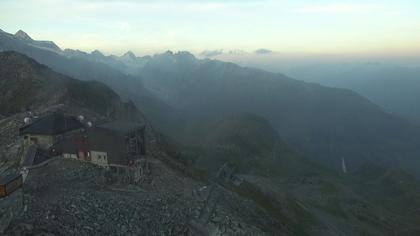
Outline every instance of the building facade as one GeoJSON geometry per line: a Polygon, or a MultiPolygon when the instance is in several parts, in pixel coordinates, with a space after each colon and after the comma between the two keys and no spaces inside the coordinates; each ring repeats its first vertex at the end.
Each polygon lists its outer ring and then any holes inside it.
{"type": "Polygon", "coordinates": [[[141,124],[125,121],[115,121],[88,128],[82,133],[77,133],[67,137],[53,145],[50,151],[52,155],[61,155],[64,157],[78,159],[78,160],[91,162],[98,165],[106,167],[113,166],[130,166],[141,160],[144,156],[146,152],[145,147],[145,126],[141,124]]]}
{"type": "Polygon", "coordinates": [[[76,133],[84,132],[83,131],[85,127],[81,122],[74,117],[70,116],[66,116],[61,113],[54,113],[47,116],[41,118],[19,129],[20,136],[23,136],[23,141],[24,149],[26,150],[32,145],[37,145],[39,148],[47,150],[49,148],[55,143],[62,139],[66,136],[76,133]]]}

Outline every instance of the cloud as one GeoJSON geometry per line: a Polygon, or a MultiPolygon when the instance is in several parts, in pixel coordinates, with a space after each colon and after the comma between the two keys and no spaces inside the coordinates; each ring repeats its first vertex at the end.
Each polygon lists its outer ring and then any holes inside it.
{"type": "Polygon", "coordinates": [[[201,53],[202,56],[209,57],[213,57],[223,54],[223,50],[221,49],[219,50],[206,50],[201,53]]]}
{"type": "Polygon", "coordinates": [[[307,6],[295,10],[295,12],[300,13],[359,13],[375,11],[375,10],[379,10],[382,8],[380,5],[366,4],[333,4],[329,5],[307,6]]]}
{"type": "Polygon", "coordinates": [[[257,50],[253,53],[260,54],[270,54],[274,52],[268,49],[259,49],[257,50]]]}

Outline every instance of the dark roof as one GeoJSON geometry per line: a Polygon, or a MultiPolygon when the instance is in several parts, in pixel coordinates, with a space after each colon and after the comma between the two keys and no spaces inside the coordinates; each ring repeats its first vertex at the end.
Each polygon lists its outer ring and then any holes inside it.
{"type": "Polygon", "coordinates": [[[145,126],[144,125],[140,123],[136,123],[122,120],[118,120],[116,121],[110,122],[94,126],[96,127],[114,131],[125,133],[135,130],[141,129],[145,126]]]}
{"type": "Polygon", "coordinates": [[[23,127],[19,130],[21,135],[24,134],[33,134],[54,135],[64,133],[72,130],[79,129],[84,127],[84,125],[74,117],[70,116],[70,117],[65,116],[60,113],[53,113],[53,114],[43,117],[30,124],[23,127]]]}

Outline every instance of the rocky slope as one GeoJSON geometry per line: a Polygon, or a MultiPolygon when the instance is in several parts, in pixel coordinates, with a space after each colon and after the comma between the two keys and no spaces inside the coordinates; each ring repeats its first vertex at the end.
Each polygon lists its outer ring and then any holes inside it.
{"type": "MultiPolygon", "coordinates": [[[[12,51],[0,53],[0,92],[3,94],[0,100],[1,115],[8,116],[20,112],[35,110],[41,110],[56,105],[61,104],[70,108],[74,109],[88,110],[110,119],[117,118],[123,116],[129,116],[129,109],[132,105],[123,103],[118,95],[112,90],[101,83],[93,81],[84,82],[73,79],[53,71],[47,67],[38,63],[34,60],[23,55],[12,51]]],[[[142,119],[141,115],[137,115],[136,119],[142,119]]]]}
{"type": "MultiPolygon", "coordinates": [[[[167,54],[154,57],[143,70],[147,85],[164,100],[171,104],[183,119],[182,133],[176,134],[191,146],[186,148],[153,131],[147,120],[147,144],[150,172],[137,184],[126,183],[123,176],[113,175],[87,163],[58,160],[31,172],[24,190],[26,211],[13,221],[6,234],[92,235],[97,234],[198,235],[416,235],[420,233],[418,227],[420,203],[419,182],[396,165],[392,168],[368,160],[351,174],[340,174],[320,167],[289,148],[291,130],[298,129],[307,143],[313,146],[335,138],[330,150],[337,156],[337,142],[348,141],[349,136],[340,136],[355,128],[357,132],[351,133],[349,146],[341,150],[352,149],[367,139],[384,134],[382,139],[364,145],[391,145],[382,152],[400,150],[407,146],[406,153],[399,153],[402,160],[410,154],[416,143],[415,129],[350,92],[306,84],[280,76],[213,61],[199,61],[187,53],[167,54]],[[237,174],[223,178],[214,178],[214,172],[226,161],[237,167],[237,174]],[[332,131],[328,127],[334,127],[336,136],[319,136],[332,131]],[[336,122],[331,126],[323,118],[336,122]],[[321,107],[326,114],[317,114],[321,107]],[[317,106],[324,101],[327,105],[317,106]]],[[[124,103],[117,94],[101,83],[75,80],[55,72],[27,57],[14,52],[0,53],[1,91],[5,95],[0,104],[3,111],[0,122],[1,142],[0,149],[8,161],[0,165],[1,170],[19,167],[16,160],[19,150],[19,139],[15,133],[29,109],[36,115],[42,115],[56,109],[61,109],[72,114],[82,114],[90,120],[103,120],[121,117],[139,120],[144,118],[132,103],[124,103]]],[[[174,121],[170,127],[175,133],[181,123],[174,121]]],[[[345,159],[353,158],[350,154],[345,159]]]]}
{"type": "MultiPolygon", "coordinates": [[[[401,171],[370,167],[356,176],[341,176],[304,159],[290,150],[266,119],[247,113],[232,116],[214,123],[209,123],[204,129],[210,134],[205,138],[196,140],[193,145],[198,148],[187,152],[183,147],[157,134],[148,126],[147,139],[149,171],[138,183],[127,183],[124,177],[89,164],[68,160],[55,160],[44,166],[30,171],[24,189],[24,212],[13,220],[5,235],[23,234],[78,235],[111,234],[116,235],[163,235],[316,235],[359,234],[380,235],[405,233],[418,234],[418,213],[404,209],[420,209],[418,181],[401,171]],[[226,160],[239,167],[233,176],[214,177],[214,170],[226,160]],[[221,157],[212,168],[203,170],[202,160],[211,161],[211,157],[221,157]],[[387,198],[390,193],[393,197],[387,198]]],[[[0,124],[3,145],[0,149],[7,155],[7,163],[1,162],[2,174],[6,171],[5,164],[9,169],[18,167],[16,158],[19,151],[19,139],[16,135],[16,129],[20,126],[28,108],[37,115],[42,115],[56,109],[60,109],[73,114],[82,114],[89,119],[109,119],[115,117],[128,117],[132,119],[142,119],[141,113],[131,104],[124,104],[115,93],[102,84],[78,81],[59,74],[18,53],[5,51],[1,54],[1,83],[9,89],[2,92],[19,95],[10,95],[0,103],[6,109],[0,124]],[[22,94],[31,94],[37,98],[20,100],[22,94]]]]}
{"type": "Polygon", "coordinates": [[[202,188],[204,184],[183,176],[167,167],[159,161],[153,162],[150,167],[150,174],[137,185],[130,185],[123,182],[110,183],[107,176],[102,169],[86,163],[68,160],[58,160],[41,169],[31,171],[25,184],[24,196],[26,211],[21,217],[14,220],[5,235],[28,234],[74,235],[95,235],[99,234],[110,235],[202,235],[201,231],[210,232],[216,235],[227,232],[231,235],[273,235],[278,228],[267,225],[262,228],[255,227],[246,222],[246,218],[261,217],[262,211],[254,204],[245,204],[245,202],[235,202],[241,197],[229,192],[225,192],[207,227],[201,226],[195,226],[194,222],[197,218],[205,202],[193,195],[193,190],[202,188]],[[236,211],[225,207],[237,207],[236,211]]]}
{"type": "Polygon", "coordinates": [[[85,82],[73,79],[53,71],[47,67],[36,62],[36,61],[18,53],[9,51],[11,52],[0,52],[0,91],[2,94],[0,101],[0,171],[10,170],[11,167],[16,168],[19,162],[20,151],[19,147],[21,142],[18,136],[18,131],[19,127],[24,126],[24,117],[39,117],[58,110],[71,115],[82,115],[89,121],[96,123],[119,118],[144,122],[144,115],[131,103],[124,103],[116,93],[101,83],[93,81],[85,82]]]}
{"type": "Polygon", "coordinates": [[[202,119],[212,119],[238,112],[248,112],[256,114],[268,120],[290,147],[301,154],[334,169],[341,169],[341,159],[345,158],[349,171],[355,170],[368,161],[385,163],[391,166],[397,165],[414,175],[419,175],[420,165],[419,155],[420,129],[406,121],[384,111],[379,107],[355,93],[348,90],[327,88],[316,84],[306,83],[292,79],[280,74],[275,74],[253,69],[239,67],[234,64],[210,60],[198,60],[188,52],[174,53],[170,52],[146,58],[140,58],[128,53],[120,59],[113,56],[105,56],[97,50],[89,54],[72,50],[54,52],[36,47],[14,35],[0,32],[0,50],[12,49],[24,53],[62,73],[84,80],[95,80],[103,82],[112,88],[124,99],[129,99],[139,106],[156,129],[179,140],[183,132],[202,119]],[[122,67],[136,65],[136,69],[128,71],[122,67]]]}
{"type": "MultiPolygon", "coordinates": [[[[192,55],[186,52],[176,53],[167,52],[150,59],[143,69],[141,74],[146,87],[181,114],[182,119],[189,125],[210,119],[216,120],[236,112],[247,112],[256,114],[268,120],[286,142],[296,151],[313,160],[335,169],[341,169],[341,161],[344,157],[350,171],[355,170],[367,161],[386,163],[391,166],[397,165],[417,176],[420,169],[420,148],[420,129],[399,117],[388,113],[368,100],[349,90],[329,88],[292,79],[280,74],[270,73],[254,69],[240,67],[234,64],[210,60],[198,60],[192,55]]],[[[171,134],[175,137],[179,137],[185,127],[178,125],[180,129],[171,134]]],[[[202,133],[204,138],[207,133],[202,133]]]]}
{"type": "Polygon", "coordinates": [[[244,197],[251,199],[265,209],[269,214],[287,225],[293,235],[367,235],[416,234],[420,228],[415,226],[418,216],[420,189],[420,184],[415,178],[395,167],[391,169],[371,163],[363,166],[360,170],[352,174],[346,173],[338,174],[304,158],[291,150],[282,140],[277,132],[264,118],[248,113],[239,113],[219,120],[215,122],[206,122],[205,126],[196,127],[199,131],[192,129],[186,137],[193,137],[189,142],[195,147],[185,154],[195,168],[212,172],[217,172],[217,167],[227,162],[234,166],[237,172],[244,182],[240,187],[233,186],[229,188],[244,197]],[[205,137],[200,135],[206,133],[205,137]]]}
{"type": "MultiPolygon", "coordinates": [[[[46,165],[31,170],[24,185],[24,212],[12,222],[5,235],[25,234],[82,235],[102,234],[125,235],[130,234],[162,235],[201,235],[211,233],[216,235],[221,233],[249,235],[271,235],[277,232],[288,232],[288,228],[279,224],[271,217],[255,202],[246,202],[244,198],[232,191],[219,187],[215,191],[219,197],[210,201],[213,205],[209,208],[206,193],[201,193],[200,188],[209,189],[210,183],[193,174],[182,162],[166,154],[165,148],[161,145],[150,126],[147,126],[147,143],[149,171],[138,184],[128,184],[122,175],[111,173],[90,164],[76,161],[54,160],[46,165]],[[253,221],[256,217],[262,220],[253,221]],[[202,212],[206,213],[203,219],[202,212]]],[[[143,117],[133,104],[124,104],[114,92],[102,84],[78,81],[57,73],[27,57],[15,52],[4,52],[0,54],[1,61],[1,81],[11,94],[0,103],[7,109],[0,122],[2,159],[0,160],[1,176],[19,168],[19,148],[21,141],[17,135],[17,130],[23,123],[23,119],[28,113],[25,109],[30,109],[33,115],[41,116],[58,109],[71,114],[82,114],[89,120],[104,120],[116,118],[134,119],[139,122],[143,117]],[[35,96],[35,100],[26,99],[20,100],[22,94],[29,94],[35,96]],[[101,104],[97,104],[97,98],[102,98],[101,104]],[[82,91],[92,95],[83,95],[82,91]],[[9,106],[12,101],[15,106],[9,106]]]]}
{"type": "MultiPolygon", "coordinates": [[[[36,42],[41,42],[32,39],[24,32],[17,33],[16,35],[10,34],[0,30],[0,51],[12,50],[28,56],[60,73],[80,80],[89,81],[98,81],[103,83],[111,88],[124,100],[131,100],[141,109],[153,124],[165,124],[166,120],[165,117],[171,117],[176,116],[176,111],[165,103],[142,85],[141,79],[138,75],[138,67],[142,67],[144,63],[148,60],[148,57],[126,57],[106,56],[97,50],[89,54],[78,50],[67,49],[65,50],[50,50],[33,44],[36,42]]],[[[173,130],[174,125],[181,119],[175,119],[166,125],[168,130],[173,130]]]]}
{"type": "Polygon", "coordinates": [[[267,176],[285,175],[288,176],[314,171],[319,167],[311,166],[311,164],[289,148],[285,142],[281,139],[277,131],[272,127],[268,121],[261,117],[254,114],[246,113],[237,113],[216,121],[210,120],[204,124],[200,123],[186,132],[183,142],[188,143],[197,152],[201,154],[195,161],[198,168],[203,168],[208,171],[215,171],[226,162],[234,164],[240,173],[267,176]]]}

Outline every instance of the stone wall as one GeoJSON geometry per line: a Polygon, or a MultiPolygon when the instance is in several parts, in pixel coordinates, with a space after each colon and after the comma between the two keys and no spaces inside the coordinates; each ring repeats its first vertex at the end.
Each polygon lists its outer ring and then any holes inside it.
{"type": "Polygon", "coordinates": [[[28,134],[24,135],[24,146],[26,151],[28,147],[33,144],[37,144],[40,148],[44,149],[48,149],[53,144],[54,140],[53,136],[43,135],[28,134]],[[35,140],[37,141],[34,141],[35,140]]]}

